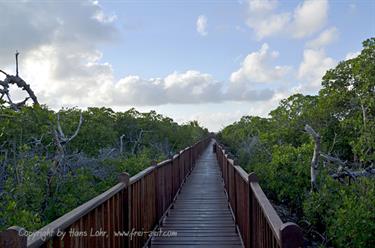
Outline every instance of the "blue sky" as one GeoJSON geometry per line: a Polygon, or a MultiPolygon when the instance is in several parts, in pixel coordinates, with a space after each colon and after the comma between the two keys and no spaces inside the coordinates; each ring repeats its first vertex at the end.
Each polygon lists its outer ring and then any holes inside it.
{"type": "MultiPolygon", "coordinates": [[[[122,30],[122,35],[117,43],[111,46],[103,45],[101,49],[104,55],[103,60],[111,62],[115,69],[115,74],[118,78],[128,74],[142,75],[146,77],[156,77],[166,75],[175,70],[182,71],[194,68],[215,75],[218,80],[227,80],[230,74],[239,67],[241,60],[249,53],[259,49],[262,43],[266,42],[274,49],[283,53],[277,61],[281,64],[291,64],[298,65],[302,58],[302,51],[306,42],[310,37],[296,40],[290,39],[287,35],[267,38],[260,41],[256,39],[253,32],[245,24],[246,11],[247,7],[245,1],[222,1],[156,1],[157,3],[150,1],[118,1],[102,2],[104,9],[109,13],[113,13],[118,17],[116,25],[122,30]],[[195,23],[198,16],[204,14],[208,19],[207,36],[203,37],[197,33],[195,23]]],[[[374,25],[374,3],[370,1],[353,1],[333,1],[329,3],[329,13],[327,26],[334,25],[340,30],[340,40],[330,45],[327,54],[338,59],[344,58],[347,52],[361,50],[361,41],[375,34],[374,25]]],[[[279,4],[280,9],[291,12],[301,1],[285,1],[279,4]]]]}
{"type": "MultiPolygon", "coordinates": [[[[244,115],[256,115],[267,116],[268,112],[277,105],[280,100],[294,93],[316,94],[320,87],[320,80],[326,70],[335,66],[339,61],[355,56],[361,49],[361,42],[375,35],[375,1],[338,0],[334,1],[318,0],[294,1],[260,0],[148,1],[90,1],[86,0],[68,1],[0,1],[0,34],[10,33],[14,35],[0,38],[0,67],[10,72],[14,69],[13,55],[15,50],[21,51],[21,75],[34,89],[41,102],[55,109],[76,106],[84,108],[90,106],[105,106],[122,111],[134,107],[142,111],[155,110],[180,122],[196,119],[211,130],[216,131],[244,115]]],[[[17,96],[22,97],[19,92],[15,92],[17,96]]]]}

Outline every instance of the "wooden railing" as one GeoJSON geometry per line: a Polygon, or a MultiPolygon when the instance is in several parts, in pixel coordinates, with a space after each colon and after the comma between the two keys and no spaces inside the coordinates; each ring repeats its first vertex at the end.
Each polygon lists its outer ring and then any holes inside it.
{"type": "Polygon", "coordinates": [[[25,248],[42,247],[55,248],[86,247],[90,248],[97,247],[141,247],[149,241],[148,232],[155,229],[173,202],[182,184],[191,171],[198,157],[208,145],[211,139],[207,138],[181,151],[172,158],[151,166],[129,179],[128,174],[122,173],[119,177],[119,183],[103,193],[80,206],[30,235],[23,229],[19,227],[11,227],[0,234],[0,247],[13,248],[25,248]],[[131,233],[132,238],[126,236],[125,232],[131,233]]]}
{"type": "Polygon", "coordinates": [[[283,223],[261,188],[258,182],[257,176],[253,173],[248,174],[239,166],[234,164],[234,160],[230,159],[220,144],[215,143],[213,148],[216,153],[217,158],[222,174],[223,179],[228,196],[228,200],[234,216],[240,234],[245,247],[258,248],[262,247],[267,248],[276,247],[287,248],[303,247],[303,238],[301,229],[294,223],[289,222],[283,223]]]}

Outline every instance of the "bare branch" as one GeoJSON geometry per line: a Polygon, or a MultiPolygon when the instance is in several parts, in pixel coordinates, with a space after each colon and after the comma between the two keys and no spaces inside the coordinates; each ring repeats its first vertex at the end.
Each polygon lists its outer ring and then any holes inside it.
{"type": "Polygon", "coordinates": [[[19,53],[17,50],[15,55],[16,59],[16,77],[20,76],[19,75],[18,66],[18,59],[19,53]]]}
{"type": "Polygon", "coordinates": [[[328,153],[329,154],[332,152],[336,143],[337,134],[338,133],[334,132],[334,136],[332,144],[330,149],[328,153]]]}
{"type": "Polygon", "coordinates": [[[347,166],[347,161],[345,162],[343,161],[338,158],[322,153],[320,153],[320,156],[326,160],[333,163],[338,164],[341,166],[347,166]]]}
{"type": "Polygon", "coordinates": [[[19,109],[25,105],[28,99],[29,101],[30,97],[26,97],[25,100],[22,101],[17,103],[14,103],[14,108],[19,109]]]}
{"type": "Polygon", "coordinates": [[[37,105],[39,104],[39,103],[35,94],[28,84],[21,78],[19,77],[18,62],[18,58],[19,54],[17,50],[16,55],[16,74],[15,76],[7,74],[7,73],[2,70],[0,70],[0,72],[4,74],[6,76],[4,80],[0,82],[0,86],[2,86],[2,89],[0,89],[0,93],[1,95],[0,99],[3,99],[4,95],[6,95],[8,100],[7,102],[10,106],[10,107],[16,111],[18,111],[21,107],[25,105],[28,99],[32,99],[33,103],[37,105]],[[12,84],[25,91],[26,91],[29,96],[24,101],[17,103],[13,103],[9,94],[9,86],[12,85],[12,84]]]}
{"type": "Polygon", "coordinates": [[[311,162],[311,168],[310,172],[311,176],[311,191],[317,190],[316,189],[316,179],[318,171],[319,160],[320,148],[320,136],[312,127],[307,124],[305,126],[305,131],[311,135],[314,138],[315,144],[313,156],[311,162]]]}
{"type": "Polygon", "coordinates": [[[81,111],[80,116],[80,118],[79,123],[75,132],[68,140],[67,143],[74,139],[78,134],[82,125],[83,121],[83,116],[81,111]]]}
{"type": "Polygon", "coordinates": [[[79,122],[75,131],[73,135],[69,138],[66,137],[61,127],[60,120],[60,114],[58,111],[57,116],[57,130],[55,130],[58,136],[59,142],[65,145],[75,138],[78,134],[80,129],[83,122],[83,116],[81,111],[80,113],[80,117],[79,122]]]}
{"type": "Polygon", "coordinates": [[[122,134],[120,137],[120,154],[124,153],[123,152],[123,140],[125,136],[125,134],[122,134]]]}
{"type": "Polygon", "coordinates": [[[0,69],[0,72],[4,74],[5,76],[9,76],[7,73],[0,69]]]}
{"type": "Polygon", "coordinates": [[[60,112],[58,112],[57,115],[57,130],[60,137],[60,138],[65,139],[65,136],[62,130],[60,122],[60,112]]]}

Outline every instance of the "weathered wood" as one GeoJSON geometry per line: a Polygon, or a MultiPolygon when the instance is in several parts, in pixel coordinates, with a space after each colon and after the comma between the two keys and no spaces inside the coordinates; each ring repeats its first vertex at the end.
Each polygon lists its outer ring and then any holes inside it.
{"type": "Polygon", "coordinates": [[[236,226],[232,215],[228,207],[228,200],[226,196],[221,178],[221,174],[211,145],[206,150],[197,163],[190,175],[182,186],[181,190],[168,214],[162,223],[159,230],[168,230],[177,232],[177,236],[169,237],[154,237],[151,242],[151,247],[170,246],[178,245],[179,247],[190,246],[199,247],[209,245],[212,247],[219,247],[224,244],[227,247],[242,247],[240,238],[236,232],[236,226]]]}
{"type": "Polygon", "coordinates": [[[130,181],[129,178],[129,174],[125,172],[121,173],[120,174],[118,177],[118,181],[121,183],[123,183],[126,188],[128,186],[130,181]]]}
{"type": "Polygon", "coordinates": [[[282,247],[301,247],[302,243],[302,233],[298,225],[291,223],[285,223],[284,225],[273,207],[265,195],[259,184],[259,180],[255,173],[248,174],[240,167],[235,165],[234,161],[228,158],[223,148],[218,144],[216,144],[216,156],[221,170],[225,188],[229,195],[231,208],[235,217],[242,240],[245,247],[282,247]],[[235,202],[230,199],[235,197],[235,202]]]}
{"type": "Polygon", "coordinates": [[[44,227],[37,232],[41,235],[35,235],[28,237],[27,244],[28,247],[39,247],[45,242],[46,236],[45,234],[55,235],[58,230],[65,230],[71,225],[88,213],[96,208],[100,205],[104,203],[113,196],[119,192],[124,189],[125,185],[123,183],[119,183],[113,187],[105,192],[87,202],[71,211],[54,221],[44,227]]]}
{"type": "Polygon", "coordinates": [[[297,225],[294,223],[288,222],[281,225],[280,229],[281,243],[283,248],[290,248],[303,247],[303,236],[301,228],[297,225]]]}
{"type": "Polygon", "coordinates": [[[3,248],[26,248],[27,246],[27,236],[21,234],[25,231],[22,227],[13,226],[2,232],[0,232],[0,247],[3,248]]]}

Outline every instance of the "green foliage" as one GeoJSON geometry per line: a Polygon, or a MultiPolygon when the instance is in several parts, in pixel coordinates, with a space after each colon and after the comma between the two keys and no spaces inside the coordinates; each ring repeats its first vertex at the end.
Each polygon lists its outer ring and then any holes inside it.
{"type": "MultiPolygon", "coordinates": [[[[147,113],[141,113],[133,109],[126,112],[115,112],[108,108],[89,108],[81,113],[84,120],[77,136],[69,143],[64,146],[64,159],[60,161],[56,160],[57,149],[55,135],[55,131],[57,127],[57,114],[44,106],[24,107],[18,113],[0,104],[0,228],[4,229],[13,225],[22,226],[31,231],[36,230],[116,184],[118,173],[126,171],[132,176],[151,165],[151,161],[160,161],[183,148],[196,142],[207,135],[208,131],[195,122],[179,125],[169,118],[158,114],[154,111],[147,113]],[[123,153],[120,152],[120,139],[123,135],[123,153]]],[[[66,137],[70,137],[76,131],[80,116],[81,110],[74,108],[59,110],[61,127],[66,137]]]]}
{"type": "Polygon", "coordinates": [[[326,227],[327,233],[335,246],[340,247],[374,247],[375,243],[373,236],[375,232],[375,180],[364,178],[350,185],[344,185],[330,178],[325,175],[323,184],[319,191],[311,194],[304,203],[303,210],[307,218],[316,226],[321,228],[326,227]]]}
{"type": "Polygon", "coordinates": [[[313,152],[312,140],[304,131],[305,124],[312,126],[321,136],[321,150],[348,162],[353,165],[353,170],[361,169],[375,164],[375,37],[363,42],[363,49],[360,55],[353,59],[340,62],[337,67],[327,71],[322,80],[322,88],[317,96],[305,96],[301,94],[295,94],[281,101],[278,107],[271,111],[268,118],[245,116],[239,121],[224,128],[218,135],[221,140],[237,158],[239,163],[248,171],[254,171],[260,179],[260,183],[267,195],[277,202],[285,204],[299,214],[300,218],[306,219],[314,225],[315,229],[328,235],[329,243],[337,247],[374,247],[375,221],[375,182],[374,178],[366,179],[359,179],[347,185],[332,179],[327,168],[320,167],[320,174],[318,178],[318,192],[310,192],[310,164],[313,152]]]}
{"type": "Polygon", "coordinates": [[[254,171],[264,183],[261,184],[267,192],[273,192],[277,200],[285,203],[294,208],[300,208],[303,200],[304,200],[310,186],[309,176],[310,170],[308,161],[311,156],[311,152],[312,146],[309,144],[305,144],[299,147],[294,147],[290,145],[286,145],[282,146],[278,145],[274,145],[272,152],[272,159],[270,163],[262,164],[258,163],[248,169],[254,171]]]}

